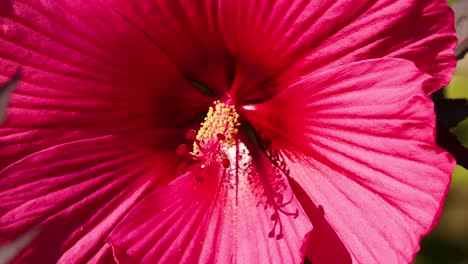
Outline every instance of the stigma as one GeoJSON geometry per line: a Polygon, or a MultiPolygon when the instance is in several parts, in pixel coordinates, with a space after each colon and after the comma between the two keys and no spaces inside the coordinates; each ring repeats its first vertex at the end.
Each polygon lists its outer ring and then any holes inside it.
{"type": "Polygon", "coordinates": [[[208,111],[198,131],[190,130],[186,133],[186,138],[193,141],[192,147],[193,151],[189,151],[189,147],[184,144],[178,146],[177,153],[181,155],[186,155],[190,158],[188,162],[179,166],[182,168],[181,173],[185,173],[187,169],[194,166],[188,165],[195,162],[195,169],[199,170],[195,179],[200,182],[205,181],[203,176],[210,165],[220,165],[226,169],[230,167],[230,161],[228,151],[237,144],[237,140],[236,136],[240,125],[239,120],[239,116],[234,105],[218,101],[215,101],[208,111]]]}

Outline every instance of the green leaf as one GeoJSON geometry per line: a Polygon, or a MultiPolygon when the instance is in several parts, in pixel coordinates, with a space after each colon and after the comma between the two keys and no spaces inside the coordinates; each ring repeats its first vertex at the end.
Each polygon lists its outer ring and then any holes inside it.
{"type": "Polygon", "coordinates": [[[192,86],[193,85],[200,90],[205,93],[209,95],[213,95],[212,91],[205,86],[197,82],[193,81],[191,81],[192,86]]]}
{"type": "Polygon", "coordinates": [[[249,138],[251,139],[254,144],[258,146],[258,142],[257,135],[255,131],[252,126],[248,123],[244,121],[241,124],[242,127],[246,132],[249,138]]]}

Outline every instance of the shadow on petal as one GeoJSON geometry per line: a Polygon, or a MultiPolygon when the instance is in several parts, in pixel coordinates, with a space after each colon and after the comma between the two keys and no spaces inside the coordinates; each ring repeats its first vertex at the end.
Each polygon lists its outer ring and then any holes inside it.
{"type": "Polygon", "coordinates": [[[5,17],[10,14],[13,10],[12,3],[11,4],[10,0],[2,0],[0,3],[0,17],[5,17]]]}
{"type": "Polygon", "coordinates": [[[342,264],[353,263],[349,252],[342,241],[332,227],[325,218],[325,211],[321,205],[316,206],[306,193],[297,182],[290,178],[289,179],[289,183],[296,196],[312,223],[313,228],[310,234],[309,241],[306,252],[307,257],[313,264],[328,263],[338,263],[342,264]]]}

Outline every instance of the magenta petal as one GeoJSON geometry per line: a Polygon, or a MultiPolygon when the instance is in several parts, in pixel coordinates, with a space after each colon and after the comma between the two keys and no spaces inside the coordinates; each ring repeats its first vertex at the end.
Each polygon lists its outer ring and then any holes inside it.
{"type": "Polygon", "coordinates": [[[4,126],[0,128],[0,170],[21,159],[37,152],[60,144],[109,135],[117,135],[131,144],[135,144],[146,148],[155,152],[171,151],[175,153],[177,143],[183,135],[184,131],[172,129],[148,128],[155,124],[150,119],[142,118],[111,124],[102,124],[90,126],[78,127],[46,127],[33,129],[18,127],[9,127],[8,121],[4,126]]]}
{"type": "Polygon", "coordinates": [[[414,62],[420,69],[433,77],[423,88],[429,93],[447,84],[453,72],[456,61],[453,55],[456,39],[453,27],[453,14],[444,0],[429,1],[409,0],[356,1],[350,0],[299,1],[287,0],[270,1],[230,0],[206,0],[195,3],[189,0],[177,1],[161,1],[141,0],[135,1],[109,0],[111,6],[143,30],[177,65],[186,76],[202,83],[216,91],[223,91],[232,78],[233,83],[230,92],[233,97],[243,102],[268,98],[281,89],[285,80],[303,75],[322,67],[330,67],[355,61],[382,57],[403,58],[414,62]]]}
{"type": "Polygon", "coordinates": [[[12,12],[12,8],[11,1],[9,0],[5,0],[1,2],[0,3],[0,17],[6,16],[12,12]]]}
{"type": "MultiPolygon", "coordinates": [[[[294,148],[291,153],[303,153],[291,159],[299,158],[302,164],[293,161],[289,164],[291,175],[304,190],[317,207],[323,208],[325,218],[350,253],[354,263],[407,263],[412,261],[415,253],[419,250],[419,239],[431,230],[441,212],[450,181],[450,174],[455,164],[453,158],[435,144],[435,120],[432,103],[421,88],[429,77],[409,62],[399,59],[380,59],[359,62],[311,75],[286,89],[269,102],[253,107],[248,113],[254,123],[261,124],[261,119],[269,120],[273,125],[264,129],[278,149],[294,148]],[[280,114],[272,109],[284,109],[280,114]]],[[[328,256],[315,253],[314,249],[320,248],[321,239],[312,239],[309,254],[314,263],[327,263],[328,256]]]]}
{"type": "Polygon", "coordinates": [[[218,1],[206,0],[200,0],[195,2],[191,0],[173,1],[163,1],[141,0],[130,1],[122,0],[107,0],[114,9],[128,19],[148,35],[159,48],[165,52],[177,66],[184,76],[207,87],[212,91],[222,92],[228,89],[230,77],[233,70],[233,63],[219,28],[218,19],[218,1]]]}
{"type": "Polygon", "coordinates": [[[424,89],[429,93],[448,84],[454,69],[456,61],[453,55],[456,42],[453,26],[453,15],[445,0],[428,1],[410,0],[367,0],[363,1],[345,0],[300,1],[286,0],[271,1],[265,0],[258,1],[242,0],[237,1],[227,0],[220,0],[220,25],[227,44],[235,56],[238,71],[232,92],[238,98],[252,97],[253,92],[257,97],[265,94],[266,90],[275,91],[281,90],[284,80],[304,75],[323,67],[330,67],[355,61],[382,57],[403,58],[412,61],[423,71],[431,75],[433,79],[425,85],[424,89]]]}
{"type": "Polygon", "coordinates": [[[178,71],[174,64],[168,58],[146,35],[108,7],[98,1],[43,1],[27,0],[25,1],[12,1],[13,12],[0,20],[0,62],[2,66],[0,76],[11,76],[19,64],[23,66],[23,77],[16,93],[12,95],[9,122],[11,126],[31,127],[72,126],[87,126],[102,123],[120,122],[151,115],[156,126],[179,126],[188,120],[192,120],[205,109],[203,93],[194,88],[178,71]],[[194,105],[193,101],[200,101],[199,105],[194,105]]]}
{"type": "Polygon", "coordinates": [[[430,77],[426,74],[422,73],[410,62],[400,59],[376,59],[352,63],[341,66],[312,73],[302,80],[290,85],[270,101],[259,104],[244,106],[242,111],[255,128],[260,131],[273,142],[273,147],[297,157],[303,155],[308,156],[313,149],[312,145],[307,143],[323,142],[315,138],[320,136],[329,137],[328,133],[332,133],[340,140],[340,130],[367,135],[372,134],[377,138],[386,136],[390,132],[399,137],[418,138],[427,141],[433,140],[434,116],[432,104],[421,91],[424,84],[430,77]],[[348,131],[348,126],[356,126],[352,131],[348,131]],[[276,111],[281,108],[281,112],[276,111]]]}
{"type": "Polygon", "coordinates": [[[205,111],[211,100],[185,80],[172,63],[146,36],[107,6],[95,1],[12,1],[12,11],[8,16],[0,18],[0,72],[2,83],[13,74],[19,64],[23,65],[23,74],[17,90],[12,94],[8,112],[9,117],[0,130],[0,170],[12,163],[38,151],[63,143],[113,134],[126,135],[129,140],[140,140],[140,134],[150,130],[154,137],[144,136],[144,140],[159,141],[167,151],[167,144],[174,148],[174,133],[163,136],[161,127],[179,128],[184,127],[205,111]]]}
{"type": "Polygon", "coordinates": [[[307,193],[300,187],[296,181],[290,179],[291,188],[307,214],[313,225],[313,229],[309,238],[309,244],[307,250],[307,258],[313,263],[325,263],[348,264],[352,263],[352,259],[348,250],[325,217],[325,213],[322,205],[317,206],[311,199],[307,193]]]}
{"type": "Polygon", "coordinates": [[[101,248],[88,262],[90,264],[95,264],[102,263],[107,264],[112,263],[116,263],[116,261],[114,257],[111,245],[109,243],[105,243],[101,248]]]}
{"type": "MultiPolygon", "coordinates": [[[[322,162],[314,167],[310,166],[291,166],[291,173],[304,188],[312,200],[323,208],[325,218],[351,254],[353,262],[374,263],[390,262],[395,263],[410,263],[419,249],[419,244],[422,236],[428,233],[434,226],[443,208],[443,202],[447,194],[451,171],[455,163],[450,166],[438,165],[438,163],[448,164],[450,159],[446,153],[433,151],[414,161],[401,158],[394,161],[400,163],[397,168],[387,169],[384,164],[376,162],[374,166],[368,168],[369,157],[373,155],[378,151],[356,151],[351,154],[357,156],[353,159],[346,155],[327,152],[320,150],[328,159],[331,155],[338,156],[326,164],[322,162]],[[337,164],[347,164],[346,168],[337,164]]],[[[307,256],[315,263],[328,263],[334,252],[317,252],[324,240],[317,237],[312,236],[307,256]]],[[[426,149],[419,149],[422,153],[426,149]]]]}
{"type": "MultiPolygon", "coordinates": [[[[388,0],[386,1],[368,1],[359,8],[351,8],[352,12],[345,13],[351,13],[352,21],[342,20],[342,28],[332,34],[317,46],[316,50],[321,52],[310,51],[304,59],[298,61],[296,65],[309,71],[316,68],[316,65],[334,65],[361,60],[384,57],[391,58],[403,58],[413,62],[422,71],[432,76],[423,86],[425,92],[430,93],[447,85],[451,78],[456,65],[456,60],[454,56],[454,50],[457,42],[454,33],[454,16],[452,11],[445,0],[426,1],[410,0],[412,1],[402,0],[398,1],[388,0]]],[[[355,3],[349,0],[343,2],[355,3]]],[[[295,67],[289,68],[298,71],[295,67]]]]}
{"type": "Polygon", "coordinates": [[[143,147],[131,143],[116,136],[107,136],[68,143],[49,148],[31,155],[11,165],[0,172],[0,243],[11,241],[25,232],[36,226],[40,226],[40,234],[22,255],[21,260],[27,262],[37,259],[46,262],[54,262],[58,260],[67,263],[85,262],[93,258],[104,245],[104,239],[108,234],[137,201],[151,190],[155,185],[169,181],[176,171],[175,154],[167,153],[156,154],[143,147]]]}
{"type": "Polygon", "coordinates": [[[122,263],[152,263],[156,262],[187,263],[246,263],[257,262],[280,263],[298,263],[303,261],[304,245],[311,226],[309,221],[287,185],[286,178],[277,172],[263,155],[253,149],[253,162],[256,167],[245,167],[249,162],[248,158],[239,160],[239,173],[236,178],[235,172],[211,165],[203,183],[196,182],[194,172],[182,176],[166,187],[161,188],[144,198],[110,235],[109,240],[113,247],[117,259],[122,263]]]}

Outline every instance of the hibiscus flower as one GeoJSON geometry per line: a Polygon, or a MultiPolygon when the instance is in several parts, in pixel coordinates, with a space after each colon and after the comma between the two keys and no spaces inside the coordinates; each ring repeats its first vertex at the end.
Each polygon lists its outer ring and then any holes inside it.
{"type": "Polygon", "coordinates": [[[124,263],[194,263],[260,262],[301,263],[306,255],[313,263],[390,263],[411,262],[419,248],[420,239],[433,228],[442,210],[454,163],[452,157],[435,145],[433,106],[427,94],[444,86],[450,78],[455,66],[453,16],[444,0],[326,0],[320,1],[298,0],[257,1],[245,0],[117,0],[109,2],[77,0],[3,0],[0,5],[0,81],[6,81],[20,64],[24,72],[18,88],[12,95],[7,120],[0,130],[0,243],[7,243],[38,226],[39,234],[16,258],[16,262],[103,263],[117,261],[124,263]]]}

